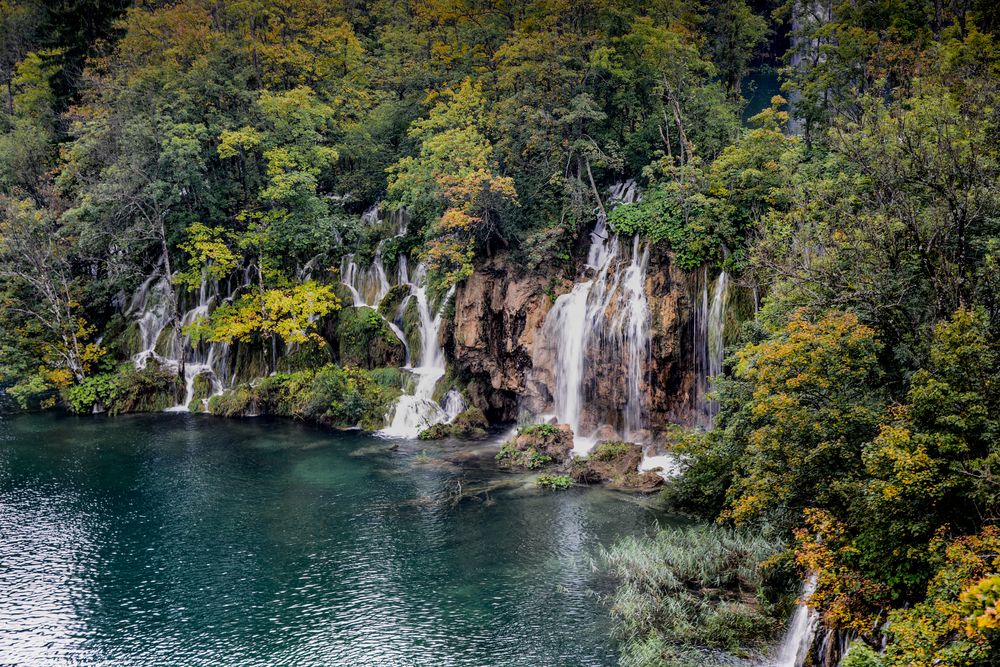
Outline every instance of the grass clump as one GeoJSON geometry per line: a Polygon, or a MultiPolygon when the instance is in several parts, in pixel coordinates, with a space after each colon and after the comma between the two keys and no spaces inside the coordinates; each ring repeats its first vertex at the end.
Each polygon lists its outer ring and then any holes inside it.
{"type": "Polygon", "coordinates": [[[628,443],[617,441],[609,441],[599,444],[590,454],[588,458],[592,460],[604,462],[613,461],[625,455],[631,450],[632,446],[628,443]]]}
{"type": "Polygon", "coordinates": [[[626,537],[602,554],[607,570],[620,582],[612,598],[612,609],[622,640],[622,663],[635,666],[713,664],[710,659],[712,652],[764,653],[784,624],[791,605],[794,576],[776,565],[782,544],[767,537],[710,525],[662,530],[652,537],[626,537]]]}
{"type": "Polygon", "coordinates": [[[553,490],[564,490],[570,488],[573,483],[571,478],[566,475],[558,475],[542,474],[537,478],[536,483],[539,487],[547,488],[553,490]]]}

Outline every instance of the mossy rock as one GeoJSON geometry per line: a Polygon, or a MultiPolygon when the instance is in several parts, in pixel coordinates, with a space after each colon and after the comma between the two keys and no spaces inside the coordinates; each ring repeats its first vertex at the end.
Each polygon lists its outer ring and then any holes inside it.
{"type": "Polygon", "coordinates": [[[378,305],[378,310],[381,315],[389,320],[393,320],[398,316],[400,307],[405,299],[411,294],[411,289],[409,285],[396,285],[389,290],[378,305]]]}
{"type": "Polygon", "coordinates": [[[421,347],[420,318],[416,299],[410,299],[407,303],[399,326],[403,332],[412,355],[411,362],[413,366],[418,366],[422,360],[419,359],[421,347]]]}
{"type": "Polygon", "coordinates": [[[162,411],[177,404],[184,392],[183,382],[171,368],[161,368],[151,360],[144,369],[136,369],[130,364],[123,365],[113,379],[105,405],[109,414],[162,411]]]}
{"type": "Polygon", "coordinates": [[[362,367],[368,369],[391,366],[402,366],[405,362],[405,348],[376,310],[366,307],[352,307],[341,310],[338,315],[337,334],[340,361],[342,365],[362,367]]]}
{"type": "Polygon", "coordinates": [[[270,357],[270,350],[265,350],[262,346],[245,343],[238,343],[233,346],[230,356],[230,361],[234,382],[239,383],[247,383],[261,377],[267,376],[270,371],[269,361],[270,357]]]}
{"type": "Polygon", "coordinates": [[[447,438],[452,436],[452,428],[450,424],[440,423],[431,426],[418,434],[418,439],[423,440],[438,440],[447,438]]]}
{"type": "Polygon", "coordinates": [[[569,460],[573,445],[573,431],[568,425],[535,424],[522,427],[513,439],[505,443],[497,457],[498,462],[505,467],[519,467],[533,470],[552,463],[560,464],[569,460]]]}
{"type": "Polygon", "coordinates": [[[453,425],[464,429],[480,429],[484,430],[489,427],[489,423],[482,410],[476,407],[471,407],[458,414],[452,422],[453,425]]]}
{"type": "Polygon", "coordinates": [[[250,387],[246,385],[239,385],[209,399],[207,409],[210,414],[227,417],[248,416],[253,413],[251,409],[253,401],[250,387]]]}

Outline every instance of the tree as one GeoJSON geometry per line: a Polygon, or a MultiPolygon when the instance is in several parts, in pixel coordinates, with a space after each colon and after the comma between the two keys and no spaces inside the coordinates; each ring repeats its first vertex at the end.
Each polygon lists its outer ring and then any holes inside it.
{"type": "Polygon", "coordinates": [[[459,89],[445,91],[426,119],[412,125],[410,136],[420,142],[418,156],[403,158],[390,169],[389,197],[394,206],[406,208],[420,219],[428,221],[426,258],[434,283],[446,289],[471,275],[475,247],[487,247],[494,238],[505,244],[502,222],[503,210],[516,204],[517,194],[512,178],[500,176],[491,141],[484,135],[485,101],[480,88],[467,79],[459,89]]]}
{"type": "Polygon", "coordinates": [[[12,322],[24,322],[26,335],[37,334],[42,355],[36,370],[47,382],[33,386],[61,387],[84,378],[91,365],[104,354],[99,344],[91,340],[96,328],[86,320],[79,301],[80,289],[79,281],[73,275],[70,260],[71,240],[64,237],[52,218],[46,211],[37,209],[29,200],[3,199],[0,214],[0,280],[7,289],[4,300],[0,307],[12,322]]]}
{"type": "Polygon", "coordinates": [[[747,430],[737,434],[743,454],[740,461],[740,473],[730,491],[729,508],[724,515],[737,523],[773,517],[787,524],[796,523],[805,507],[827,508],[842,513],[849,504],[863,468],[861,457],[862,446],[873,437],[883,404],[878,359],[880,345],[873,330],[860,323],[856,315],[831,311],[813,320],[800,313],[793,315],[786,325],[767,341],[746,346],[738,352],[734,378],[750,386],[750,400],[739,410],[746,415],[747,430]]]}
{"type": "Polygon", "coordinates": [[[739,98],[741,90],[741,82],[747,72],[749,64],[768,33],[768,22],[763,17],[755,15],[744,0],[725,0],[714,5],[707,21],[708,47],[711,58],[717,67],[730,95],[739,98]]]}

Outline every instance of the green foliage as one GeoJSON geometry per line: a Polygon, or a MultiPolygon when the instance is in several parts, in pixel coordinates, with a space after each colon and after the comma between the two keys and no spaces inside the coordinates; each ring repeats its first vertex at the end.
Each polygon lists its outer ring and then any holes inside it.
{"type": "Polygon", "coordinates": [[[553,459],[549,456],[540,452],[532,446],[522,450],[517,449],[511,441],[503,444],[501,450],[495,455],[495,459],[499,462],[501,466],[510,467],[518,467],[525,468],[529,470],[535,470],[552,463],[553,459]]]}
{"type": "Polygon", "coordinates": [[[537,486],[553,490],[564,490],[570,488],[573,484],[572,479],[566,475],[555,475],[543,474],[538,476],[536,482],[537,486]]]}
{"type": "Polygon", "coordinates": [[[255,381],[247,385],[239,385],[209,400],[209,412],[223,416],[237,416],[253,414],[267,414],[300,418],[335,427],[347,427],[360,426],[368,430],[375,430],[383,426],[386,413],[400,393],[398,387],[387,387],[378,383],[369,372],[362,369],[328,365],[316,370],[306,370],[293,373],[279,373],[255,381]]]}
{"type": "Polygon", "coordinates": [[[879,344],[872,329],[861,324],[853,314],[830,312],[813,322],[798,314],[769,340],[744,347],[737,354],[735,379],[746,384],[746,401],[731,418],[735,423],[725,436],[736,441],[732,444],[741,451],[740,474],[730,491],[728,516],[738,523],[791,511],[783,520],[796,520],[798,511],[807,506],[845,508],[850,502],[851,487],[861,474],[861,451],[865,442],[873,437],[883,404],[880,393],[879,344]]]}
{"type": "Polygon", "coordinates": [[[155,362],[149,362],[144,369],[136,369],[132,364],[124,364],[113,373],[100,373],[86,378],[63,392],[66,405],[73,412],[80,414],[89,413],[97,406],[112,415],[137,412],[157,412],[176,405],[178,394],[182,391],[177,376],[171,369],[159,367],[155,362]]]}
{"type": "Polygon", "coordinates": [[[884,667],[884,663],[877,652],[861,641],[855,640],[850,645],[846,654],[840,664],[844,667],[884,667]]]}
{"type": "Polygon", "coordinates": [[[633,446],[628,443],[613,441],[601,443],[587,456],[592,460],[606,462],[616,460],[629,452],[633,446]]]}
{"type": "Polygon", "coordinates": [[[452,430],[449,424],[442,423],[438,424],[435,424],[419,432],[418,437],[419,440],[437,440],[446,438],[451,436],[452,430]]]}
{"type": "Polygon", "coordinates": [[[559,430],[555,425],[549,424],[532,424],[530,425],[523,426],[518,429],[518,434],[523,435],[545,438],[551,437],[557,434],[559,430]]]}
{"type": "Polygon", "coordinates": [[[946,545],[939,539],[934,544],[938,558],[938,569],[930,580],[925,600],[908,609],[895,610],[890,617],[890,640],[885,653],[885,664],[892,667],[916,664],[957,664],[983,667],[992,664],[1000,647],[1000,636],[989,623],[970,622],[968,594],[985,576],[995,572],[1000,563],[1000,533],[995,526],[989,526],[979,534],[960,538],[946,545]]]}

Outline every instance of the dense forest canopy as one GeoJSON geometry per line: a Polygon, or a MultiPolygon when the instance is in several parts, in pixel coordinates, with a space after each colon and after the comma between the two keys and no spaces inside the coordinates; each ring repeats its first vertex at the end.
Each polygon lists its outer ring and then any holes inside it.
{"type": "MultiPolygon", "coordinates": [[[[801,574],[817,574],[816,604],[827,624],[885,652],[866,665],[995,665],[1000,647],[1000,528],[1000,104],[1000,6],[990,0],[830,0],[826,1],[426,0],[421,2],[294,0],[0,1],[0,382],[25,405],[78,400],[102,389],[125,359],[108,336],[126,301],[153,271],[169,277],[173,309],[204,281],[246,271],[250,286],[205,319],[173,325],[197,339],[303,349],[325,345],[317,323],[341,307],[333,268],[346,251],[370,253],[381,238],[360,216],[374,204],[404,212],[410,224],[381,251],[420,256],[437,291],[461,284],[485,258],[508,253],[528,272],[567,266],[599,210],[622,236],[637,234],[667,249],[681,269],[724,268],[760,296],[760,310],[744,327],[715,386],[721,410],[713,429],[681,439],[689,470],[667,491],[676,506],[751,530],[765,525],[790,537],[801,574]],[[605,200],[608,185],[638,178],[643,201],[611,208],[605,200]],[[781,95],[749,108],[763,73],[780,71],[781,95]]],[[[656,612],[632,625],[633,656],[661,660],[671,653],[656,612]]],[[[363,382],[345,371],[330,382],[363,382]]]]}

